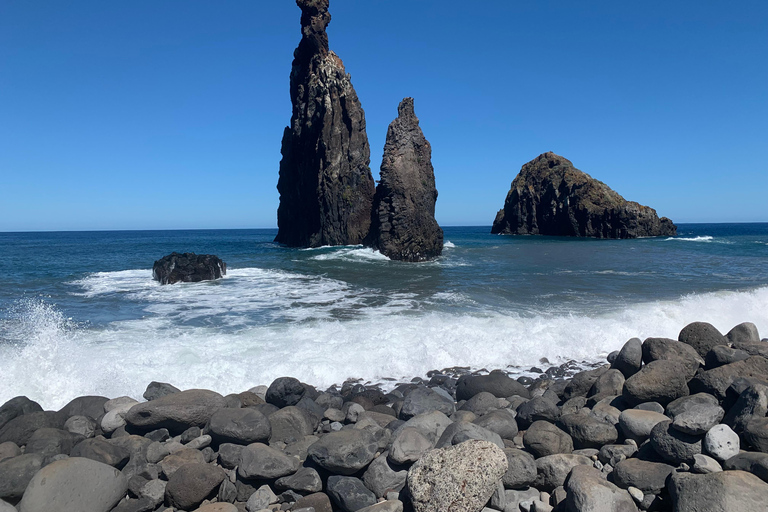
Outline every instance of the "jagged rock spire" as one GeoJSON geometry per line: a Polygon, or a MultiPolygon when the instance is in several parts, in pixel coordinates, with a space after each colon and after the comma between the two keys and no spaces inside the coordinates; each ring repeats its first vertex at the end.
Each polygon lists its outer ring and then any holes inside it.
{"type": "Polygon", "coordinates": [[[277,242],[299,247],[360,244],[370,229],[370,215],[375,186],[369,165],[370,155],[364,112],[341,59],[329,48],[326,27],[330,23],[329,0],[296,0],[301,10],[302,39],[295,52],[290,79],[290,92],[293,109],[290,126],[285,129],[281,149],[282,157],[277,188],[280,193],[277,242]]]}

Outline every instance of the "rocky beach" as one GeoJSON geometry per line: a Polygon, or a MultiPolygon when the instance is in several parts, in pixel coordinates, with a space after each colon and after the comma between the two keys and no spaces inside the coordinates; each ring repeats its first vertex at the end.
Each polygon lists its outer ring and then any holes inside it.
{"type": "Polygon", "coordinates": [[[768,499],[768,339],[761,339],[754,323],[741,323],[723,335],[709,323],[695,322],[684,327],[677,338],[630,339],[603,364],[573,374],[573,366],[529,369],[539,376],[511,378],[504,370],[478,371],[456,368],[384,387],[351,381],[323,390],[289,376],[226,397],[213,390],[176,388],[170,383],[150,382],[140,401],[130,397],[80,396],[57,411],[47,411],[25,396],[14,397],[0,408],[0,512],[147,512],[151,511],[258,512],[285,510],[305,512],[558,511],[759,511],[768,499]]]}

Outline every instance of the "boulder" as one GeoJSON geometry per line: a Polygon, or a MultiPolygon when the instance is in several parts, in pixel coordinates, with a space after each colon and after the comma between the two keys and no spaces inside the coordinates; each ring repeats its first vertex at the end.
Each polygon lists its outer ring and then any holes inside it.
{"type": "Polygon", "coordinates": [[[104,406],[110,400],[106,397],[100,396],[81,396],[72,400],[61,409],[59,411],[59,415],[67,419],[73,416],[85,416],[95,420],[99,418],[105,411],[104,406]]]}
{"type": "Polygon", "coordinates": [[[516,420],[520,428],[525,429],[529,428],[531,424],[536,421],[543,420],[554,423],[560,418],[561,412],[557,405],[547,398],[541,397],[535,397],[530,400],[520,405],[517,410],[516,420]]]}
{"type": "Polygon", "coordinates": [[[563,430],[570,435],[576,449],[593,448],[599,448],[606,444],[614,443],[618,438],[618,433],[614,425],[601,421],[590,415],[576,413],[562,416],[558,424],[563,430]]]}
{"type": "Polygon", "coordinates": [[[486,414],[491,411],[499,409],[499,399],[489,392],[481,392],[466,400],[459,410],[472,412],[478,417],[486,414]]]}
{"type": "Polygon", "coordinates": [[[10,421],[18,416],[35,412],[43,412],[42,408],[38,403],[31,400],[25,396],[19,396],[12,398],[0,406],[0,431],[10,421]]]}
{"type": "Polygon", "coordinates": [[[71,456],[76,457],[82,457],[97,461],[119,469],[122,469],[127,464],[131,454],[128,449],[112,444],[101,438],[85,439],[78,444],[71,450],[71,456]]]}
{"type": "Polygon", "coordinates": [[[49,458],[60,454],[69,455],[72,449],[74,442],[74,438],[68,431],[54,428],[42,428],[35,431],[29,439],[26,446],[25,453],[39,453],[45,457],[49,458]]]}
{"type": "Polygon", "coordinates": [[[13,442],[9,441],[0,444],[0,462],[7,459],[11,458],[16,457],[22,454],[20,447],[13,442]]]}
{"type": "Polygon", "coordinates": [[[392,462],[397,465],[409,464],[414,462],[420,458],[425,452],[433,448],[432,444],[427,438],[414,428],[403,428],[394,439],[390,447],[389,457],[392,462]]]}
{"type": "Polygon", "coordinates": [[[662,458],[675,464],[679,464],[684,462],[689,464],[693,463],[694,455],[702,452],[702,440],[701,436],[693,436],[679,431],[674,428],[671,421],[659,422],[652,430],[650,437],[650,443],[653,448],[662,458]]]}
{"type": "Polygon", "coordinates": [[[288,456],[281,451],[262,443],[254,443],[245,447],[241,454],[240,463],[238,469],[238,475],[244,479],[276,479],[294,473],[298,470],[300,463],[297,458],[288,456]]]}
{"type": "Polygon", "coordinates": [[[568,400],[578,396],[586,396],[592,388],[598,378],[609,370],[609,366],[604,366],[595,369],[576,373],[568,382],[563,391],[563,399],[568,400]]]}
{"type": "Polygon", "coordinates": [[[688,378],[694,375],[700,366],[704,364],[704,360],[692,346],[675,340],[664,338],[648,338],[642,343],[643,356],[643,360],[646,364],[658,360],[679,360],[683,361],[686,367],[686,374],[688,378]]]}
{"type": "Polygon", "coordinates": [[[143,395],[143,398],[148,401],[151,401],[162,397],[171,394],[180,392],[181,390],[170,384],[152,381],[147,387],[143,395]]]}
{"type": "Polygon", "coordinates": [[[642,343],[640,339],[636,338],[632,338],[626,342],[617,355],[616,358],[612,364],[612,368],[619,370],[627,379],[639,371],[642,365],[642,343]]]}
{"type": "Polygon", "coordinates": [[[723,471],[722,466],[713,458],[703,454],[696,454],[694,457],[694,462],[691,468],[692,472],[703,474],[713,473],[723,471]]]}
{"type": "Polygon", "coordinates": [[[197,450],[187,448],[183,448],[178,450],[162,459],[159,464],[162,473],[169,479],[183,466],[189,464],[205,464],[205,458],[201,452],[197,450]]]}
{"type": "Polygon", "coordinates": [[[623,396],[630,405],[636,405],[643,402],[654,401],[664,405],[675,399],[689,394],[686,375],[686,370],[684,364],[676,360],[658,360],[646,364],[638,373],[627,379],[624,388],[623,396]]]}
{"type": "Polygon", "coordinates": [[[633,238],[649,236],[672,236],[676,234],[676,226],[666,217],[659,218],[654,209],[626,200],[606,185],[574,167],[569,160],[548,151],[524,165],[518,175],[513,181],[502,210],[498,212],[491,231],[494,234],[536,234],[556,236],[573,236],[603,238],[633,238]]]}
{"type": "Polygon", "coordinates": [[[20,446],[26,445],[33,433],[41,428],[54,428],[58,429],[63,427],[64,420],[56,413],[49,411],[43,411],[39,412],[32,412],[20,415],[15,417],[6,423],[0,430],[0,443],[11,441],[20,446]]]}
{"type": "Polygon", "coordinates": [[[536,459],[537,475],[535,487],[540,490],[551,491],[558,487],[563,485],[567,476],[574,467],[579,465],[592,466],[593,464],[592,460],[584,455],[574,454],[556,454],[546,456],[536,459]]]}
{"type": "Polygon", "coordinates": [[[473,424],[497,434],[503,439],[514,439],[518,434],[518,427],[514,413],[507,409],[499,409],[490,412],[474,420],[473,424]]]}
{"type": "Polygon", "coordinates": [[[76,435],[86,438],[90,438],[94,437],[97,425],[96,421],[90,417],[79,415],[69,417],[64,425],[64,430],[76,435]]]}
{"type": "Polygon", "coordinates": [[[317,512],[333,512],[332,506],[328,495],[324,493],[313,493],[296,501],[292,507],[292,510],[297,512],[301,510],[313,509],[317,512]]]}
{"type": "Polygon", "coordinates": [[[399,430],[410,427],[415,428],[434,444],[438,441],[447,427],[453,422],[444,414],[438,411],[434,411],[416,416],[410,419],[396,429],[393,433],[393,437],[397,435],[399,430]]]}
{"type": "Polygon", "coordinates": [[[222,278],[226,273],[226,265],[218,256],[190,253],[178,253],[174,252],[154,262],[152,274],[154,279],[162,285],[172,284],[180,282],[197,282],[222,278]]]}
{"type": "Polygon", "coordinates": [[[170,432],[179,434],[192,426],[203,427],[207,424],[214,412],[225,407],[226,403],[222,395],[208,390],[193,389],[163,396],[151,401],[135,405],[125,415],[126,423],[138,429],[148,431],[166,427],[170,432]]]}
{"type": "Polygon", "coordinates": [[[706,369],[711,369],[735,362],[747,359],[751,355],[747,351],[732,348],[725,345],[715,345],[707,354],[705,360],[705,365],[706,369]]]}
{"type": "Polygon", "coordinates": [[[703,393],[680,398],[670,403],[666,409],[666,413],[673,421],[673,427],[682,432],[693,435],[703,435],[711,428],[720,422],[724,415],[724,410],[719,406],[717,401],[713,396],[703,393]]]}
{"type": "Polygon", "coordinates": [[[393,260],[412,261],[425,261],[439,256],[443,248],[443,232],[435,219],[435,205],[438,195],[435,183],[434,170],[431,161],[431,146],[424,136],[414,111],[414,98],[404,98],[398,107],[398,117],[389,125],[384,148],[379,182],[374,197],[370,233],[365,242],[393,260]]]}
{"type": "Polygon", "coordinates": [[[32,453],[17,456],[0,462],[0,499],[8,500],[15,502],[21,498],[30,481],[37,472],[42,468],[43,462],[43,455],[36,453],[32,453]]]}
{"type": "Polygon", "coordinates": [[[472,423],[462,422],[454,422],[446,428],[435,446],[441,448],[461,443],[471,439],[488,441],[493,443],[503,450],[504,444],[499,435],[472,423]]]}
{"type": "Polygon", "coordinates": [[[281,408],[288,406],[295,406],[306,393],[306,386],[297,379],[292,377],[281,377],[274,380],[268,388],[265,396],[266,402],[281,408]]]}
{"type": "Polygon", "coordinates": [[[563,453],[568,454],[573,451],[573,441],[570,435],[549,422],[543,420],[534,422],[525,433],[523,437],[523,443],[526,449],[536,457],[541,457],[563,453]]]}
{"type": "Polygon", "coordinates": [[[192,510],[201,504],[205,499],[214,495],[222,481],[227,477],[223,470],[215,466],[207,464],[188,464],[179,468],[169,479],[165,490],[166,502],[177,509],[192,510]]]}
{"type": "Polygon", "coordinates": [[[471,440],[457,445],[431,451],[426,454],[409,469],[407,480],[414,512],[444,512],[452,510],[472,511],[479,512],[497,489],[497,484],[507,469],[507,459],[502,449],[487,441],[471,440]]]}
{"type": "Polygon", "coordinates": [[[351,475],[364,468],[373,460],[378,448],[378,443],[372,434],[365,430],[349,429],[327,434],[318,441],[310,446],[308,450],[308,455],[316,464],[332,473],[343,475],[351,475]]]}
{"type": "Polygon", "coordinates": [[[768,417],[754,417],[746,425],[742,434],[743,437],[747,444],[751,446],[756,450],[764,453],[768,453],[768,417]]]}
{"type": "Polygon", "coordinates": [[[504,452],[507,458],[507,468],[502,478],[502,482],[505,488],[510,489],[524,489],[531,485],[535,482],[537,474],[537,469],[534,457],[526,451],[513,448],[505,448],[504,452]]]}
{"type": "Polygon", "coordinates": [[[339,508],[343,512],[355,512],[359,510],[377,504],[376,496],[368,489],[360,479],[352,477],[346,476],[333,475],[328,478],[327,487],[327,491],[333,501],[339,508]]]}
{"type": "Polygon", "coordinates": [[[262,485],[249,497],[246,503],[246,510],[249,512],[256,512],[262,510],[268,509],[270,505],[278,502],[278,498],[271,489],[269,485],[262,485]]]}
{"type": "Polygon", "coordinates": [[[490,393],[499,398],[505,398],[516,395],[526,398],[530,398],[530,393],[523,385],[508,376],[503,371],[495,370],[488,375],[464,375],[459,378],[456,387],[456,399],[460,401],[469,399],[481,392],[485,391],[490,393]]]}
{"type": "Polygon", "coordinates": [[[279,478],[275,483],[275,487],[279,490],[292,490],[303,494],[307,494],[322,491],[322,481],[317,471],[310,467],[300,467],[295,474],[279,478]]]}
{"type": "Polygon", "coordinates": [[[715,426],[708,431],[703,440],[703,449],[717,460],[724,461],[739,453],[740,445],[740,441],[739,437],[731,428],[723,424],[715,426]]]}
{"type": "Polygon", "coordinates": [[[673,466],[663,463],[642,460],[635,458],[630,458],[619,462],[614,466],[614,470],[612,474],[614,483],[620,487],[626,489],[631,486],[638,488],[646,493],[659,494],[666,485],[666,481],[669,476],[674,470],[673,466]]]}
{"type": "Polygon", "coordinates": [[[302,39],[295,51],[290,77],[290,93],[292,105],[291,123],[283,133],[278,185],[280,200],[277,216],[278,233],[274,241],[295,247],[318,247],[326,245],[359,245],[369,232],[375,186],[370,167],[370,151],[365,126],[365,116],[353,86],[341,60],[329,47],[326,29],[331,19],[328,9],[329,0],[297,0],[301,12],[302,39]]]}
{"type": "Polygon", "coordinates": [[[751,474],[743,471],[725,471],[701,475],[678,472],[673,473],[668,486],[675,512],[699,512],[704,511],[721,512],[752,511],[763,510],[768,500],[768,484],[751,474]]]}
{"type": "Polygon", "coordinates": [[[254,409],[238,409],[224,408],[213,413],[210,419],[206,431],[216,443],[231,443],[247,445],[256,442],[265,442],[269,440],[272,432],[269,420],[260,412],[254,409]]]}
{"type": "Polygon", "coordinates": [[[407,476],[407,469],[401,466],[392,464],[388,459],[388,453],[385,452],[373,460],[368,467],[363,475],[363,481],[368,488],[379,498],[385,497],[390,492],[400,492],[405,485],[407,476]]]}
{"type": "Polygon", "coordinates": [[[768,454],[757,452],[741,452],[724,461],[723,465],[723,469],[728,470],[739,470],[746,471],[753,474],[764,481],[768,482],[768,454]]]}
{"type": "Polygon", "coordinates": [[[607,481],[598,469],[580,465],[573,468],[567,478],[564,485],[567,492],[566,501],[566,509],[573,512],[637,512],[637,507],[633,499],[628,492],[607,481]]]}
{"type": "Polygon", "coordinates": [[[744,322],[734,327],[725,335],[728,342],[733,344],[740,343],[760,343],[761,339],[759,335],[758,330],[755,324],[750,322],[744,322]]]}
{"type": "Polygon", "coordinates": [[[307,436],[313,433],[312,421],[307,412],[302,409],[295,406],[287,406],[271,414],[264,414],[268,419],[271,426],[271,430],[270,443],[281,442],[288,444],[304,439],[307,436]]]}
{"type": "Polygon", "coordinates": [[[729,364],[699,373],[690,381],[689,386],[691,393],[697,393],[702,392],[714,395],[719,400],[723,400],[729,387],[737,378],[744,377],[752,377],[760,379],[764,379],[768,372],[768,359],[761,356],[752,356],[747,359],[729,364]]]}
{"type": "Polygon", "coordinates": [[[399,414],[400,419],[407,421],[412,417],[434,411],[438,411],[448,415],[452,414],[455,410],[455,406],[453,402],[430,388],[420,386],[414,389],[406,396],[399,414]]]}
{"type": "Polygon", "coordinates": [[[626,444],[608,444],[601,447],[598,453],[598,459],[603,465],[608,464],[614,467],[620,462],[633,456],[637,451],[637,446],[635,442],[629,442],[626,444]]]}
{"type": "Polygon", "coordinates": [[[693,322],[682,329],[678,337],[678,341],[685,343],[693,347],[702,358],[706,357],[707,353],[713,348],[718,345],[727,345],[728,341],[715,327],[708,323],[704,322],[693,322]]]}
{"type": "Polygon", "coordinates": [[[126,477],[115,468],[86,458],[72,457],[53,462],[36,473],[28,485],[19,506],[19,512],[58,512],[67,511],[90,512],[109,512],[125,494],[128,486],[126,477]]]}
{"type": "Polygon", "coordinates": [[[761,384],[755,384],[750,386],[742,392],[734,405],[733,404],[723,419],[723,423],[730,426],[736,432],[742,432],[750,420],[754,417],[765,417],[768,413],[768,387],[761,384]]]}

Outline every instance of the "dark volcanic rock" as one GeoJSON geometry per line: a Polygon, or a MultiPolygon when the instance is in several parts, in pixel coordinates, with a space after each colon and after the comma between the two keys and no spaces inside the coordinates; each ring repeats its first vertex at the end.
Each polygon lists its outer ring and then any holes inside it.
{"type": "Polygon", "coordinates": [[[490,393],[499,398],[504,398],[516,395],[526,398],[530,398],[530,393],[524,386],[504,373],[496,370],[487,375],[465,375],[459,378],[456,389],[456,400],[468,400],[478,393],[485,391],[490,393]]]}
{"type": "Polygon", "coordinates": [[[308,247],[360,244],[369,232],[375,185],[370,169],[370,151],[366,132],[365,115],[341,59],[329,49],[326,28],[332,18],[328,11],[329,0],[296,0],[301,10],[302,39],[295,51],[290,78],[290,93],[292,104],[291,125],[284,130],[281,150],[282,156],[277,187],[280,194],[280,203],[277,214],[279,231],[275,241],[291,246],[308,247]]]}
{"type": "Polygon", "coordinates": [[[443,232],[435,219],[435,204],[438,196],[431,158],[431,146],[424,136],[414,111],[413,98],[404,98],[398,107],[398,117],[389,125],[384,151],[379,182],[374,199],[371,223],[371,231],[366,243],[378,249],[383,254],[394,260],[422,261],[434,258],[441,254],[443,246],[443,232]]]}
{"type": "Polygon", "coordinates": [[[174,252],[154,262],[153,269],[153,279],[163,285],[181,282],[197,282],[217,279],[226,274],[226,265],[221,259],[214,255],[198,255],[194,253],[185,253],[181,254],[174,252]]]}
{"type": "Polygon", "coordinates": [[[164,396],[151,401],[134,405],[126,414],[125,419],[128,424],[139,429],[149,431],[161,428],[166,428],[173,433],[180,433],[192,426],[204,427],[215,411],[224,408],[226,404],[224,399],[220,394],[207,390],[192,389],[164,396]]]}
{"type": "Polygon", "coordinates": [[[31,400],[25,396],[18,396],[9,400],[0,407],[0,429],[10,421],[18,416],[34,412],[43,412],[42,408],[38,403],[31,400]]]}
{"type": "Polygon", "coordinates": [[[693,322],[682,329],[678,337],[678,340],[691,346],[695,349],[702,358],[706,357],[707,353],[713,348],[718,345],[726,345],[728,342],[727,338],[720,333],[715,327],[708,323],[704,322],[693,322]]]}
{"type": "Polygon", "coordinates": [[[570,161],[548,151],[525,165],[512,183],[503,208],[498,213],[492,227],[492,234],[536,234],[558,236],[575,236],[605,238],[633,238],[647,236],[671,236],[676,234],[676,226],[664,216],[660,220],[654,209],[626,200],[606,185],[574,167],[570,161]]]}

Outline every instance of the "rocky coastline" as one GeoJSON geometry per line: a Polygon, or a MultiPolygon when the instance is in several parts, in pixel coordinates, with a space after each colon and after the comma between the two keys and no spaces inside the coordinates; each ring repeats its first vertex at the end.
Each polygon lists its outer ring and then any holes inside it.
{"type": "Polygon", "coordinates": [[[539,377],[511,377],[503,370],[473,372],[463,367],[436,371],[388,389],[352,381],[321,391],[290,376],[227,397],[210,390],[180,390],[168,383],[150,382],[141,402],[129,397],[78,396],[59,411],[47,411],[27,397],[16,397],[0,406],[0,512],[147,512],[154,511],[247,512],[289,510],[297,512],[498,511],[742,511],[763,510],[768,494],[768,339],[761,339],[754,324],[742,323],[724,335],[708,323],[696,322],[684,327],[677,338],[630,339],[603,364],[574,373],[574,365],[530,370],[539,377]]]}

